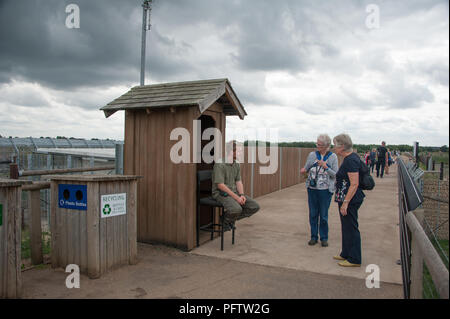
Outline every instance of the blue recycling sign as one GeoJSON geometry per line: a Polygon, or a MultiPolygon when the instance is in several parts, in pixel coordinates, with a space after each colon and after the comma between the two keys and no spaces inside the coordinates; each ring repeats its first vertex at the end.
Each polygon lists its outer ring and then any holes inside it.
{"type": "Polygon", "coordinates": [[[58,206],[61,208],[79,210],[87,210],[87,185],[60,184],[58,186],[58,206]]]}

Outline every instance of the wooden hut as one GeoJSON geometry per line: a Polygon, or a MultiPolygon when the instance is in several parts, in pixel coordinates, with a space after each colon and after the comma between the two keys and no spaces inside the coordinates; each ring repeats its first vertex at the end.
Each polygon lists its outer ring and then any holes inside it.
{"type": "MultiPolygon", "coordinates": [[[[137,225],[138,242],[161,243],[174,246],[184,250],[190,250],[195,247],[196,229],[196,171],[204,169],[212,169],[212,165],[194,160],[196,145],[198,139],[193,120],[201,120],[201,133],[210,126],[219,129],[222,134],[222,147],[225,142],[225,134],[226,116],[239,116],[241,120],[247,115],[228,79],[209,80],[159,84],[133,87],[130,91],[101,108],[107,118],[119,110],[125,110],[124,175],[139,175],[144,177],[138,182],[137,225]],[[171,161],[170,150],[180,140],[170,140],[172,129],[181,127],[190,133],[190,162],[176,164],[171,161]]],[[[201,141],[201,148],[210,141],[201,141]]]]}

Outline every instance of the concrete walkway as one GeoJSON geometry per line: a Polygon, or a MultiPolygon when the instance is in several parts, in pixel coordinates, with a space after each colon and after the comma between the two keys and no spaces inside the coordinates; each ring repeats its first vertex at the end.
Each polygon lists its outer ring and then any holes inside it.
{"type": "Polygon", "coordinates": [[[340,253],[341,243],[340,219],[336,202],[332,201],[329,212],[329,247],[313,246],[308,246],[310,235],[306,186],[302,183],[283,190],[260,197],[258,201],[261,207],[260,212],[249,218],[237,222],[236,239],[236,245],[231,245],[231,232],[226,233],[224,251],[220,251],[220,239],[216,239],[193,250],[193,254],[215,257],[251,263],[318,273],[351,277],[363,279],[367,277],[366,266],[370,264],[379,265],[381,282],[402,284],[401,267],[395,263],[400,257],[398,216],[396,167],[391,166],[390,173],[383,178],[375,178],[376,186],[374,190],[366,192],[365,201],[359,211],[359,223],[362,240],[362,248],[363,262],[361,268],[345,268],[338,266],[332,256],[340,253]]]}
{"type": "Polygon", "coordinates": [[[23,298],[215,298],[346,298],[402,298],[401,269],[396,263],[399,258],[399,243],[396,176],[394,171],[383,179],[376,179],[376,189],[367,193],[366,200],[361,209],[359,218],[363,251],[363,264],[361,268],[342,268],[331,258],[340,251],[340,222],[335,202],[331,204],[329,216],[329,247],[323,248],[318,245],[311,247],[307,245],[309,238],[308,210],[304,183],[258,198],[262,210],[252,217],[238,222],[235,246],[231,245],[231,232],[225,233],[225,250],[220,251],[220,238],[209,241],[189,253],[165,246],[138,244],[139,264],[132,266],[127,266],[104,275],[100,279],[91,280],[81,275],[81,289],[68,289],[64,286],[67,275],[62,269],[54,270],[48,265],[42,269],[34,269],[23,272],[23,298]],[[365,284],[367,264],[375,264],[380,267],[381,283],[380,288],[368,289],[365,284]]]}

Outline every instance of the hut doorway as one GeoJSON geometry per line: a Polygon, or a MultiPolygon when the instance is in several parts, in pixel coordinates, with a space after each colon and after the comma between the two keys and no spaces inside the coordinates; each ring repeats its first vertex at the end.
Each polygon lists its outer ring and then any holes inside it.
{"type": "MultiPolygon", "coordinates": [[[[204,131],[209,128],[213,128],[217,127],[216,125],[216,121],[211,116],[207,115],[203,115],[198,118],[201,122],[200,121],[201,127],[201,136],[203,136],[204,131]]],[[[213,163],[206,163],[204,160],[203,156],[201,156],[201,162],[197,164],[197,171],[202,170],[212,170],[214,165],[214,161],[213,163]]],[[[203,154],[203,150],[205,146],[209,143],[210,143],[213,138],[211,136],[209,140],[205,140],[201,139],[201,154],[203,154]]],[[[212,149],[211,156],[214,156],[214,149],[212,149]]]]}
{"type": "MultiPolygon", "coordinates": [[[[205,130],[211,128],[217,127],[216,122],[212,116],[206,115],[202,115],[197,119],[201,121],[200,122],[201,127],[200,132],[202,137],[205,130]]],[[[212,223],[212,212],[210,207],[201,206],[200,211],[200,226],[204,226],[212,223]]],[[[212,188],[212,181],[205,181],[200,184],[200,196],[205,197],[209,196],[212,188]]],[[[205,163],[203,156],[201,156],[201,161],[197,165],[197,171],[204,170],[212,170],[214,166],[214,162],[212,163],[205,163]]],[[[211,138],[206,140],[201,139],[201,154],[203,154],[203,150],[206,145],[212,141],[213,137],[209,137],[211,138]]],[[[209,155],[214,156],[214,147],[209,155]]]]}

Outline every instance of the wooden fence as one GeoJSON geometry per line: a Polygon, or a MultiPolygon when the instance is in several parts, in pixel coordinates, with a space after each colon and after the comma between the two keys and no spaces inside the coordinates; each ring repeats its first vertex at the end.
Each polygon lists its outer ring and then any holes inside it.
{"type": "MultiPolygon", "coordinates": [[[[273,174],[262,174],[261,168],[269,165],[268,163],[264,164],[260,162],[257,155],[255,163],[251,163],[250,158],[250,148],[246,147],[244,149],[244,163],[241,163],[241,175],[244,186],[244,192],[250,196],[255,198],[261,196],[289,187],[305,181],[305,177],[300,174],[300,169],[305,165],[308,154],[316,149],[310,148],[279,147],[277,156],[278,164],[276,170],[273,174]]],[[[270,151],[275,152],[274,147],[270,151]]]]}

